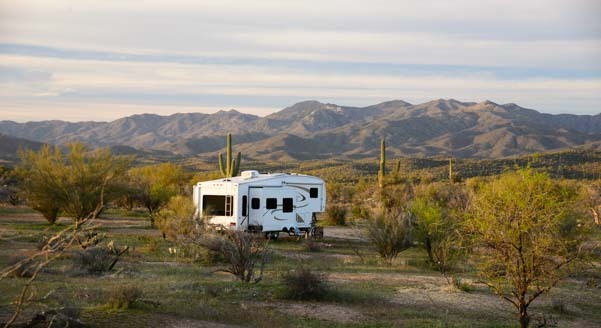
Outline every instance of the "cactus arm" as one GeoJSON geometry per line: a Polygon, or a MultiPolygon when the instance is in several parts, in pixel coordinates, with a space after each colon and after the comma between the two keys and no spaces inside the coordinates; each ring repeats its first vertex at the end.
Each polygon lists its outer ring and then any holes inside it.
{"type": "Polygon", "coordinates": [[[401,160],[399,159],[397,162],[395,170],[395,176],[397,177],[399,176],[401,164],[401,160]]]}
{"type": "Polygon", "coordinates": [[[234,162],[234,166],[232,174],[232,176],[238,176],[240,171],[241,156],[241,152],[239,152],[238,151],[236,160],[234,162]]]}
{"type": "Polygon", "coordinates": [[[226,177],[231,177],[232,169],[232,153],[231,149],[232,145],[231,142],[232,138],[231,137],[231,133],[228,133],[227,137],[226,154],[226,164],[227,162],[226,173],[227,173],[226,177]]]}
{"type": "Polygon", "coordinates": [[[386,140],[382,139],[381,144],[381,152],[380,165],[380,169],[384,177],[386,174],[385,167],[386,169],[386,156],[385,152],[386,150],[385,141],[386,140]]]}
{"type": "Polygon", "coordinates": [[[224,166],[222,153],[219,153],[218,156],[219,167],[221,174],[225,177],[226,177],[226,173],[224,169],[224,166]]]}
{"type": "Polygon", "coordinates": [[[449,161],[449,166],[448,170],[449,178],[449,182],[453,183],[453,170],[452,163],[452,159],[450,156],[449,161]]]}

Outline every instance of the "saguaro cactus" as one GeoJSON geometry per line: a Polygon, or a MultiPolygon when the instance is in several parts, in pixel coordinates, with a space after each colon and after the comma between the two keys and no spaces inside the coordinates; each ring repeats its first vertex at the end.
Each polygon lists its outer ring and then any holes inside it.
{"type": "Polygon", "coordinates": [[[226,152],[226,156],[225,163],[221,152],[218,155],[218,160],[221,174],[226,178],[237,176],[239,173],[240,164],[241,160],[241,152],[238,152],[237,159],[232,159],[232,150],[231,133],[228,133],[227,138],[226,152]]]}
{"type": "Polygon", "coordinates": [[[453,172],[452,157],[449,157],[448,175],[449,181],[451,183],[455,182],[454,181],[453,176],[453,172]]]}
{"type": "Polygon", "coordinates": [[[397,180],[399,177],[399,176],[401,165],[401,160],[399,159],[396,164],[395,170],[394,172],[394,176],[397,180]]]}
{"type": "Polygon", "coordinates": [[[381,150],[379,168],[378,174],[378,178],[379,188],[383,188],[385,184],[386,166],[386,153],[385,155],[386,148],[385,141],[383,138],[381,141],[381,150]]]}

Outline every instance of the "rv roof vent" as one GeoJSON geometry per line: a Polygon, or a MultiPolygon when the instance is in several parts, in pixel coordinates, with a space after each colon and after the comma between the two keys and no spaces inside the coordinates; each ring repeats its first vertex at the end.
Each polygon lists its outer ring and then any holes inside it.
{"type": "Polygon", "coordinates": [[[259,172],[255,170],[250,170],[246,171],[242,171],[241,173],[241,177],[244,179],[251,179],[257,177],[259,174],[259,172]]]}

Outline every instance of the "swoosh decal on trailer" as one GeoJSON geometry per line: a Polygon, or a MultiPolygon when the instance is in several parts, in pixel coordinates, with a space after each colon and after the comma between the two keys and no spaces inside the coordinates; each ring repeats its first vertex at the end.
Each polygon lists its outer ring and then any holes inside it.
{"type": "Polygon", "coordinates": [[[299,200],[296,201],[298,202],[302,202],[306,200],[307,199],[305,195],[299,193],[296,195],[298,195],[302,198],[299,200]]]}
{"type": "Polygon", "coordinates": [[[273,214],[278,211],[282,211],[282,209],[273,209],[269,211],[267,211],[261,216],[264,216],[268,214],[269,212],[269,214],[273,214]]]}
{"type": "Polygon", "coordinates": [[[274,219],[280,221],[287,221],[287,219],[281,219],[275,216],[274,215],[274,219]]]}
{"type": "Polygon", "coordinates": [[[310,188],[302,187],[297,185],[291,184],[285,184],[288,186],[300,189],[301,190],[308,192],[310,192],[309,189],[310,188]]]}

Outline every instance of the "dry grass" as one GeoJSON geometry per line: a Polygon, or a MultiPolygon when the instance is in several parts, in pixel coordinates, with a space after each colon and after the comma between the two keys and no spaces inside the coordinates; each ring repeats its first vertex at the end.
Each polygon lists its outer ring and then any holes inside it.
{"type": "MultiPolygon", "coordinates": [[[[266,266],[264,279],[256,285],[240,282],[232,275],[214,272],[221,264],[196,263],[185,257],[175,257],[167,251],[173,245],[154,234],[154,230],[147,229],[143,218],[107,218],[103,219],[102,231],[121,245],[131,245],[131,251],[121,259],[118,270],[97,276],[74,276],[69,273],[72,261],[68,258],[59,259],[42,273],[36,285],[36,294],[39,299],[52,290],[53,295],[31,307],[26,317],[43,310],[76,305],[81,311],[81,321],[99,326],[128,327],[151,326],[180,327],[212,327],[221,328],[247,326],[260,327],[397,327],[515,327],[517,322],[511,308],[481,285],[477,284],[469,267],[457,275],[474,290],[466,294],[449,285],[441,275],[422,264],[425,254],[413,249],[403,252],[390,266],[382,265],[373,249],[351,228],[327,227],[319,252],[307,252],[302,242],[289,237],[269,243],[274,252],[272,262],[266,266]],[[281,278],[283,274],[297,268],[300,263],[314,270],[327,273],[329,294],[320,301],[284,301],[280,298],[286,287],[281,278]],[[106,307],[111,292],[122,286],[135,286],[140,289],[133,308],[113,310],[106,307]]],[[[533,305],[532,314],[555,318],[560,327],[601,327],[601,314],[598,310],[601,299],[601,289],[588,281],[597,278],[595,274],[583,274],[566,281],[533,305]]],[[[12,256],[26,255],[35,250],[39,237],[48,232],[43,218],[34,214],[9,214],[0,214],[0,265],[5,266],[12,256]]],[[[23,282],[23,278],[10,278],[0,281],[0,322],[6,320],[11,310],[10,304],[23,282]]]]}

